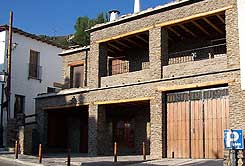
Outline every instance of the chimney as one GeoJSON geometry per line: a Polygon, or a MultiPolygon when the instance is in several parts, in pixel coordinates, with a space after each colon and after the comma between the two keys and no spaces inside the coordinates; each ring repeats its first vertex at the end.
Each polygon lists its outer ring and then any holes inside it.
{"type": "Polygon", "coordinates": [[[140,6],[140,0],[135,0],[134,7],[134,13],[136,13],[140,12],[141,8],[140,10],[141,7],[140,6]]]}
{"type": "Polygon", "coordinates": [[[117,19],[120,13],[118,10],[111,10],[110,12],[109,10],[110,20],[111,21],[113,21],[117,19]]]}

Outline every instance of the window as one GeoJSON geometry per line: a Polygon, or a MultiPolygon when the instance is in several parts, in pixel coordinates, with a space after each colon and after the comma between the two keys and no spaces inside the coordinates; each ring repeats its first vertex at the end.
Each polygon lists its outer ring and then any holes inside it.
{"type": "Polygon", "coordinates": [[[71,66],[71,77],[70,81],[71,79],[70,86],[72,88],[76,88],[83,87],[84,85],[84,65],[78,65],[76,66],[71,66]]]}
{"type": "Polygon", "coordinates": [[[40,53],[36,51],[32,50],[30,50],[30,54],[29,67],[29,78],[37,79],[41,79],[40,71],[41,67],[39,65],[39,57],[40,53]]]}
{"type": "Polygon", "coordinates": [[[14,118],[16,118],[18,113],[24,113],[24,106],[25,100],[25,96],[19,95],[15,95],[14,111],[14,118]]]}

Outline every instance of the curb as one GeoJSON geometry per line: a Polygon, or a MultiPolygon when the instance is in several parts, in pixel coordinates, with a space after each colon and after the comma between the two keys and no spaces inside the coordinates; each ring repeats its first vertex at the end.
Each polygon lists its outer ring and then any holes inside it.
{"type": "Polygon", "coordinates": [[[12,159],[5,157],[0,156],[0,159],[3,160],[7,161],[14,162],[22,164],[29,166],[45,166],[42,164],[34,163],[23,161],[16,159],[12,159]]]}

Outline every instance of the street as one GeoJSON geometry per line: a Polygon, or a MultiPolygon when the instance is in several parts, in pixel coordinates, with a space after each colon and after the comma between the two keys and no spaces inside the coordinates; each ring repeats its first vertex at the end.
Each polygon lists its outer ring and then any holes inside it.
{"type": "Polygon", "coordinates": [[[25,166],[25,165],[17,163],[18,162],[12,161],[0,160],[0,166],[25,166]]]}

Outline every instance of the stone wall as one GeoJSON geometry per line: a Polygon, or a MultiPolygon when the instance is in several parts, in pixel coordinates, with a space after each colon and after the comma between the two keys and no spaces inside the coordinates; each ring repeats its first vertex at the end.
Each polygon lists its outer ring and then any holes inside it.
{"type": "MultiPolygon", "coordinates": [[[[62,77],[64,81],[63,83],[64,85],[64,89],[66,89],[70,88],[70,79],[71,71],[70,64],[75,63],[73,62],[83,61],[84,63],[84,69],[86,69],[87,68],[86,63],[86,59],[88,56],[88,50],[83,50],[85,51],[74,52],[76,53],[70,53],[62,56],[63,63],[62,64],[62,77]]],[[[85,70],[84,76],[85,80],[86,81],[86,75],[87,71],[85,70]]],[[[86,84],[86,83],[85,81],[85,86],[86,84]]]]}
{"type": "Polygon", "coordinates": [[[119,74],[105,77],[101,77],[101,87],[105,87],[121,85],[130,84],[134,83],[143,82],[149,80],[150,76],[150,70],[148,69],[144,69],[144,70],[132,72],[119,74]]]}
{"type": "Polygon", "coordinates": [[[158,91],[158,87],[164,87],[203,83],[230,80],[228,84],[229,91],[230,123],[230,128],[240,128],[244,129],[245,123],[244,115],[245,106],[244,102],[245,94],[240,87],[240,66],[238,42],[237,21],[237,13],[235,5],[235,0],[230,1],[226,0],[205,0],[201,1],[196,1],[185,6],[163,10],[141,18],[133,19],[105,28],[99,29],[91,33],[91,40],[90,55],[88,59],[88,86],[91,90],[78,92],[70,94],[39,98],[36,104],[36,110],[39,116],[38,123],[41,141],[45,144],[47,141],[47,117],[44,107],[69,105],[69,101],[74,97],[78,100],[78,104],[89,104],[89,121],[88,119],[89,133],[88,150],[90,155],[94,155],[105,152],[103,146],[99,148],[100,142],[106,136],[102,134],[105,129],[105,115],[100,113],[99,105],[95,102],[120,100],[147,97],[153,97],[150,101],[150,152],[151,158],[159,158],[166,157],[167,144],[166,121],[165,94],[158,91]],[[164,66],[162,70],[164,54],[168,53],[166,39],[167,34],[164,28],[154,28],[149,31],[150,74],[145,77],[149,80],[136,81],[138,77],[142,78],[143,71],[139,72],[141,76],[134,75],[130,73],[124,77],[121,75],[106,78],[100,77],[104,75],[105,70],[99,71],[102,68],[99,62],[106,64],[106,55],[104,51],[105,47],[100,46],[96,41],[118,35],[148,27],[167,21],[174,20],[190,16],[196,14],[214,10],[232,5],[232,8],[226,11],[226,28],[227,50],[227,55],[216,58],[166,66],[164,66]],[[133,77],[133,81],[127,80],[133,77]]]}

